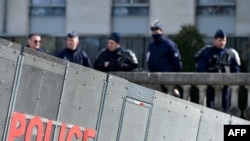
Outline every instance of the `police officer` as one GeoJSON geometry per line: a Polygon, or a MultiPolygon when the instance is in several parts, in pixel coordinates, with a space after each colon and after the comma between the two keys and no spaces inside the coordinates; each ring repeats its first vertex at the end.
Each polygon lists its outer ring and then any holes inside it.
{"type": "Polygon", "coordinates": [[[151,30],[153,41],[149,44],[148,48],[147,55],[148,68],[150,72],[180,72],[182,69],[182,64],[180,55],[178,47],[173,41],[163,35],[163,31],[161,23],[159,20],[156,20],[152,23],[151,30]]]}
{"type": "MultiPolygon", "coordinates": [[[[197,64],[196,65],[197,72],[201,72],[220,73],[236,73],[240,72],[240,59],[238,54],[237,51],[231,48],[225,48],[226,43],[227,39],[226,35],[222,29],[218,29],[215,34],[214,36],[213,45],[207,45],[200,50],[196,53],[195,58],[197,64]]],[[[228,86],[224,86],[222,92],[222,105],[224,112],[228,112],[229,107],[230,103],[230,98],[231,94],[230,90],[228,86]]],[[[207,93],[207,107],[214,108],[214,103],[215,91],[213,87],[212,86],[208,86],[207,93]]]]}
{"type": "MultiPolygon", "coordinates": [[[[163,35],[163,30],[161,22],[159,20],[155,20],[152,24],[151,26],[151,30],[153,41],[149,44],[147,54],[147,62],[148,68],[150,72],[180,72],[182,69],[182,63],[180,54],[179,49],[176,43],[175,43],[171,40],[163,35]]],[[[163,92],[168,93],[167,89],[164,85],[160,85],[163,92]]],[[[173,94],[176,96],[180,96],[176,93],[176,95],[173,90],[173,94]]]]}
{"type": "Polygon", "coordinates": [[[129,49],[125,49],[121,47],[121,36],[119,33],[115,32],[112,32],[108,39],[108,47],[104,49],[101,50],[98,54],[94,64],[94,69],[105,72],[116,71],[133,71],[137,69],[138,67],[138,63],[136,55],[130,50],[129,49]]]}
{"type": "Polygon", "coordinates": [[[71,62],[85,66],[91,68],[92,66],[91,62],[86,52],[78,47],[79,43],[79,38],[77,33],[73,31],[67,34],[67,47],[58,52],[57,57],[68,60],[71,62]]]}

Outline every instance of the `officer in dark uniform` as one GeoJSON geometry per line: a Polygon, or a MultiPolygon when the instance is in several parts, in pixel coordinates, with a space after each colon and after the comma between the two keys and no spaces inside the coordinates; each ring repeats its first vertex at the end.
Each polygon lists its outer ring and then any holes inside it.
{"type": "MultiPolygon", "coordinates": [[[[240,72],[240,59],[238,54],[237,51],[232,48],[225,48],[227,38],[225,33],[220,29],[218,29],[215,34],[214,36],[213,45],[207,45],[197,52],[195,56],[195,59],[197,63],[196,66],[197,72],[222,73],[236,73],[240,72]]],[[[231,94],[230,90],[228,86],[224,86],[222,92],[222,106],[224,111],[227,113],[230,105],[230,98],[231,94]]],[[[207,93],[207,107],[214,108],[214,103],[215,91],[213,87],[212,86],[208,86],[207,93]]]]}
{"type": "MultiPolygon", "coordinates": [[[[175,43],[170,39],[164,36],[163,34],[163,30],[161,22],[159,20],[155,20],[152,24],[150,28],[151,28],[151,30],[153,41],[149,44],[147,54],[147,62],[148,68],[150,72],[181,72],[182,68],[182,63],[180,54],[179,49],[176,43],[175,43]]],[[[162,92],[169,93],[167,87],[163,84],[159,86],[161,86],[162,92]]],[[[177,89],[176,88],[173,92],[174,96],[180,97],[179,93],[176,93],[177,89]]]]}
{"type": "Polygon", "coordinates": [[[163,35],[163,31],[162,26],[159,20],[156,20],[152,23],[151,28],[151,29],[153,41],[149,44],[147,54],[148,68],[150,72],[180,72],[182,69],[182,63],[178,46],[171,40],[163,35]]]}
{"type": "Polygon", "coordinates": [[[94,64],[94,69],[105,72],[116,71],[133,71],[137,69],[138,69],[138,63],[136,55],[131,51],[132,50],[122,48],[120,43],[121,41],[121,36],[119,33],[115,32],[113,32],[108,39],[108,48],[102,49],[98,54],[94,64]]]}
{"type": "Polygon", "coordinates": [[[79,43],[79,38],[76,32],[73,31],[67,34],[67,47],[60,51],[58,53],[56,56],[63,59],[69,60],[71,62],[85,66],[91,68],[92,66],[91,62],[86,52],[80,48],[78,47],[79,43]]]}

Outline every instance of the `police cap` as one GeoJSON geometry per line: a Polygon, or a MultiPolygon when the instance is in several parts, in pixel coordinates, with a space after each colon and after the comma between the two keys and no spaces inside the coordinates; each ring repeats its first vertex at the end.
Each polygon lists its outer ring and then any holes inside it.
{"type": "Polygon", "coordinates": [[[214,37],[215,38],[225,38],[226,36],[226,35],[223,31],[222,29],[218,29],[215,34],[214,37]]]}

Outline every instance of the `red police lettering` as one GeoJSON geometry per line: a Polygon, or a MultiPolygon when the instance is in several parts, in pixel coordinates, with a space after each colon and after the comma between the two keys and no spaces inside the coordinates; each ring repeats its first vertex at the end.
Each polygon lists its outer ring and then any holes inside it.
{"type": "Polygon", "coordinates": [[[25,141],[30,141],[31,139],[33,129],[36,128],[37,132],[36,141],[49,140],[50,140],[51,136],[52,124],[57,125],[55,126],[60,126],[59,141],[63,141],[65,140],[65,136],[66,128],[70,128],[68,132],[67,134],[66,132],[66,141],[71,141],[73,138],[80,139],[82,138],[82,141],[88,141],[88,137],[95,138],[96,134],[96,131],[88,128],[86,128],[82,131],[80,126],[74,125],[67,125],[66,123],[54,122],[50,120],[44,119],[40,117],[36,116],[31,116],[20,113],[14,112],[12,116],[8,138],[8,141],[13,141],[16,139],[20,138],[25,135],[25,141]],[[44,123],[47,123],[45,134],[43,133],[43,129],[44,123]],[[30,119],[30,123],[26,123],[26,119],[30,119]]]}
{"type": "Polygon", "coordinates": [[[10,129],[9,137],[9,141],[13,141],[15,138],[16,137],[21,137],[24,133],[25,128],[26,124],[26,120],[25,115],[22,115],[24,114],[14,112],[12,116],[12,119],[10,129]],[[15,127],[18,125],[16,124],[19,124],[19,128],[15,127]]]}
{"type": "Polygon", "coordinates": [[[28,125],[27,131],[26,132],[25,141],[30,141],[31,139],[32,132],[34,127],[36,126],[37,128],[37,134],[36,141],[42,141],[43,129],[43,123],[41,119],[39,117],[35,116],[36,117],[33,117],[28,125]]]}

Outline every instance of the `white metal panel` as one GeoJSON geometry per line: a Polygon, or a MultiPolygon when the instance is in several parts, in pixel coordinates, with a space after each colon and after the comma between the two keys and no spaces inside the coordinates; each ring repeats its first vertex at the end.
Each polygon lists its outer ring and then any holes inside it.
{"type": "Polygon", "coordinates": [[[110,75],[109,79],[108,86],[105,93],[105,99],[103,109],[103,114],[101,115],[100,128],[98,131],[97,140],[104,141],[115,141],[119,132],[121,116],[124,109],[124,107],[123,106],[125,101],[124,101],[127,90],[126,88],[128,81],[124,79],[118,78],[120,77],[112,76],[110,75]]]}
{"type": "Polygon", "coordinates": [[[211,140],[216,141],[221,141],[223,140],[224,130],[224,125],[226,125],[230,123],[230,117],[231,115],[224,113],[223,113],[219,111],[204,107],[202,110],[202,114],[200,122],[199,130],[198,134],[197,141],[211,140]]]}
{"type": "Polygon", "coordinates": [[[120,129],[121,127],[121,131],[119,140],[124,141],[126,140],[131,141],[141,141],[145,140],[146,134],[147,125],[148,121],[149,114],[151,107],[151,105],[145,104],[138,104],[141,102],[131,99],[127,98],[126,104],[125,105],[123,119],[121,119],[122,123],[120,129]]]}
{"type": "Polygon", "coordinates": [[[181,99],[156,91],[155,93],[155,99],[153,105],[152,115],[149,127],[149,130],[148,141],[195,141],[197,137],[198,129],[199,131],[200,112],[203,106],[196,104],[181,99]]]}

